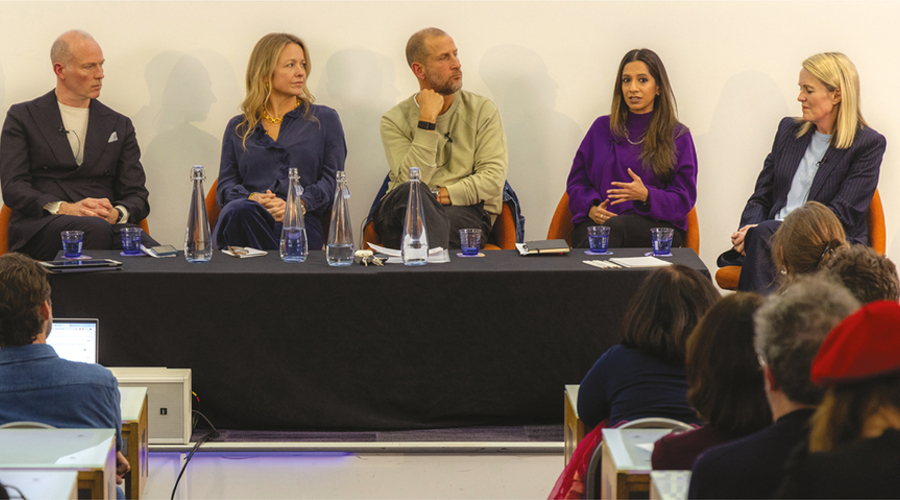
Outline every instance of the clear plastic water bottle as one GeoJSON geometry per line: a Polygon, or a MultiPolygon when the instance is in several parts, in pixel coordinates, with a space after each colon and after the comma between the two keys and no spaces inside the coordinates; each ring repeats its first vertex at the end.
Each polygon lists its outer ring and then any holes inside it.
{"type": "Polygon", "coordinates": [[[280,256],[284,262],[304,262],[308,256],[308,244],[301,200],[303,189],[300,183],[300,177],[296,168],[289,168],[289,175],[290,184],[287,199],[280,242],[280,256]]]}
{"type": "Polygon", "coordinates": [[[184,247],[185,258],[189,262],[199,263],[208,262],[212,255],[212,241],[205,201],[205,193],[203,185],[205,174],[203,166],[196,165],[191,168],[191,177],[193,188],[188,220],[186,228],[184,247]]]}
{"type": "Polygon", "coordinates": [[[352,230],[352,225],[350,221],[349,206],[350,191],[346,182],[346,176],[344,171],[338,171],[336,175],[336,191],[332,208],[326,251],[327,263],[331,266],[348,266],[353,263],[354,255],[354,248],[352,230]]]}
{"type": "Polygon", "coordinates": [[[421,191],[422,187],[418,167],[411,167],[409,174],[409,194],[401,242],[401,254],[404,264],[410,266],[427,264],[429,246],[422,203],[421,191]]]}

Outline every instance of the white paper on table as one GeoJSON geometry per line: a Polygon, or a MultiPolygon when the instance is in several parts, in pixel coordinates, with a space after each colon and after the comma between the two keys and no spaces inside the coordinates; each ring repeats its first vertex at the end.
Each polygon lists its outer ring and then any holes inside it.
{"type": "Polygon", "coordinates": [[[261,250],[250,247],[235,247],[237,248],[241,248],[248,253],[244,254],[236,255],[227,248],[221,250],[221,252],[227,255],[240,258],[247,258],[258,257],[267,255],[266,251],[261,250]]]}
{"type": "Polygon", "coordinates": [[[671,263],[654,257],[628,257],[624,258],[611,258],[610,261],[625,267],[662,267],[671,265],[671,263]]]}
{"type": "MultiPolygon", "coordinates": [[[[391,249],[369,242],[366,243],[377,253],[388,256],[386,263],[403,263],[401,255],[401,250],[397,249],[391,249]]],[[[449,252],[441,247],[434,247],[429,249],[428,263],[441,263],[450,262],[449,252]]]]}
{"type": "Polygon", "coordinates": [[[640,443],[642,444],[637,444],[635,445],[636,447],[647,451],[651,453],[653,451],[655,443],[640,443]]]}

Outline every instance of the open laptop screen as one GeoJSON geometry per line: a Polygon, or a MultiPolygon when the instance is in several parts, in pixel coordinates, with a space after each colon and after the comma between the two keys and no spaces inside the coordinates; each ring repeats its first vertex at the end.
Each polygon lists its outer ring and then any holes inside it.
{"type": "Polygon", "coordinates": [[[80,362],[97,363],[98,349],[98,327],[99,321],[95,319],[68,319],[54,318],[50,335],[48,336],[47,341],[61,358],[80,362]]]}

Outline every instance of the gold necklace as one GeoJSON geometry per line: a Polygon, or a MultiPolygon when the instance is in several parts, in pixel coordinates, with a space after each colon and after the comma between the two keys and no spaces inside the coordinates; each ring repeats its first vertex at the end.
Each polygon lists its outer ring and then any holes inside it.
{"type": "MultiPolygon", "coordinates": [[[[279,124],[283,122],[283,117],[277,118],[273,118],[267,113],[267,109],[264,107],[262,114],[264,119],[269,122],[273,124],[279,124]]],[[[295,105],[291,111],[299,107],[302,101],[298,97],[295,105]]]]}

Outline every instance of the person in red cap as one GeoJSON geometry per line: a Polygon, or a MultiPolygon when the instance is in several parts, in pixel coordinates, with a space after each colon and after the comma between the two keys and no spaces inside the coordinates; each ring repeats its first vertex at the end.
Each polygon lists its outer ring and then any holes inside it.
{"type": "Polygon", "coordinates": [[[777,495],[782,498],[900,498],[900,334],[900,305],[893,301],[878,301],[867,305],[845,319],[828,334],[813,363],[810,379],[818,385],[828,387],[823,402],[813,417],[808,447],[801,448],[789,463],[788,474],[777,495]]]}

